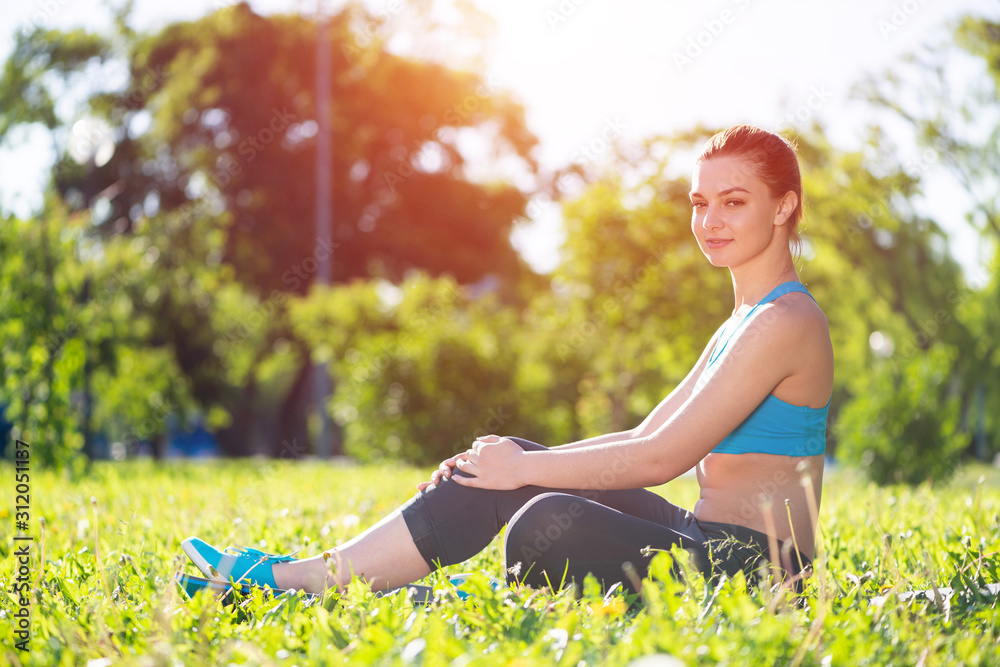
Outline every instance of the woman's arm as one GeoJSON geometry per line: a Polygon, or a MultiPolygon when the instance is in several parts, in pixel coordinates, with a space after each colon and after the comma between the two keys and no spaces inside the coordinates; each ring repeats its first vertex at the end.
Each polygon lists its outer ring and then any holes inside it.
{"type": "MultiPolygon", "coordinates": [[[[718,338],[721,327],[712,336],[694,367],[676,388],[653,409],[640,425],[629,430],[601,435],[549,448],[553,450],[565,451],[600,445],[607,445],[629,441],[650,436],[660,428],[692,394],[718,338]]],[[[446,459],[432,474],[430,480],[416,485],[419,491],[450,478],[459,461],[468,457],[471,449],[446,459]]],[[[486,436],[491,443],[500,440],[499,436],[486,436]]]]}
{"type": "Polygon", "coordinates": [[[704,349],[699,359],[688,374],[677,387],[654,408],[641,424],[634,428],[625,431],[601,435],[550,448],[554,450],[568,450],[597,445],[621,442],[649,436],[662,426],[691,395],[694,390],[698,378],[706,367],[708,359],[715,345],[719,331],[716,331],[704,349]]]}
{"type": "Polygon", "coordinates": [[[625,440],[635,437],[637,429],[634,428],[626,431],[604,434],[565,444],[552,447],[549,449],[560,450],[567,450],[625,440]]]}
{"type": "Polygon", "coordinates": [[[792,309],[780,308],[767,317],[761,318],[730,344],[723,356],[711,369],[705,369],[691,385],[691,392],[679,407],[668,416],[649,420],[653,432],[630,439],[570,449],[525,452],[513,442],[502,439],[484,439],[477,443],[458,467],[476,477],[453,477],[459,484],[488,488],[515,488],[533,484],[556,488],[626,489],[660,485],[692,468],[752,412],[781,381],[795,373],[808,359],[802,359],[803,342],[819,334],[815,318],[803,317],[792,309]]]}

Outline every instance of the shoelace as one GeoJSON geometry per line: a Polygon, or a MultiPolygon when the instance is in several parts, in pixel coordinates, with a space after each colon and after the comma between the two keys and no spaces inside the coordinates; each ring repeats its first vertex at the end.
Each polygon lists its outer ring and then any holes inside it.
{"type": "MultiPolygon", "coordinates": [[[[266,563],[270,564],[287,562],[296,560],[294,556],[299,552],[297,551],[287,555],[271,554],[250,547],[240,546],[227,546],[224,550],[225,553],[239,557],[246,556],[257,560],[234,584],[238,584],[244,580],[255,568],[262,564],[266,563]]],[[[213,566],[213,574],[219,575],[213,566]]]]}
{"type": "Polygon", "coordinates": [[[293,552],[287,555],[271,554],[254,548],[242,546],[227,546],[223,552],[238,556],[247,556],[256,559],[260,562],[266,562],[279,563],[293,561],[298,551],[293,552]]]}

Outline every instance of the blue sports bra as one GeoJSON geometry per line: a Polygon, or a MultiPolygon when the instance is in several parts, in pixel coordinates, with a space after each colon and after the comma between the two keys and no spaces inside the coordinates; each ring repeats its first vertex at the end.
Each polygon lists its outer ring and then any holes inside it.
{"type": "MultiPolygon", "coordinates": [[[[764,453],[791,456],[810,456],[824,453],[826,442],[826,423],[830,402],[823,408],[793,405],[769,394],[748,417],[714,448],[712,452],[738,454],[747,453],[764,453]]],[[[708,361],[709,368],[718,360],[734,336],[760,307],[789,292],[801,292],[813,297],[800,282],[790,281],[777,286],[740,319],[732,318],[724,324],[708,361]]]]}

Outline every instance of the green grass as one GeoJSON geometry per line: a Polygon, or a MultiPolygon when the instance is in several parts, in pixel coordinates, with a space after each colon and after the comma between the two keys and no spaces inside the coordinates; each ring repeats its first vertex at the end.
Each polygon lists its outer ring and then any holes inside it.
{"type": "MultiPolygon", "coordinates": [[[[927,601],[903,602],[893,596],[880,608],[868,604],[873,595],[941,584],[1000,581],[1000,473],[988,468],[964,468],[949,485],[879,488],[855,481],[848,471],[827,475],[822,512],[821,550],[802,607],[768,589],[749,591],[739,578],[713,587],[694,574],[681,583],[668,577],[668,556],[659,557],[640,605],[630,610],[618,599],[605,603],[595,589],[576,599],[570,593],[482,588],[473,601],[450,597],[433,607],[415,607],[401,595],[378,599],[357,585],[337,602],[305,608],[299,599],[251,599],[227,608],[203,595],[186,602],[171,581],[176,571],[196,572],[181,555],[179,541],[193,533],[215,542],[310,555],[350,537],[404,501],[428,471],[402,467],[345,467],[318,463],[224,462],[155,464],[140,462],[96,465],[94,475],[77,483],[41,470],[32,472],[32,534],[43,539],[33,544],[32,638],[30,654],[13,649],[12,612],[14,470],[0,466],[9,496],[0,510],[0,575],[4,638],[0,664],[81,665],[105,657],[113,664],[160,665],[454,664],[624,665],[642,655],[665,652],[688,664],[1000,664],[1000,615],[995,597],[956,599],[946,608],[927,601]]],[[[500,576],[501,558],[496,542],[472,561],[447,569],[500,576]]],[[[680,479],[659,490],[676,503],[691,507],[698,494],[694,479],[680,479]]],[[[446,587],[440,574],[429,579],[446,587]]]]}

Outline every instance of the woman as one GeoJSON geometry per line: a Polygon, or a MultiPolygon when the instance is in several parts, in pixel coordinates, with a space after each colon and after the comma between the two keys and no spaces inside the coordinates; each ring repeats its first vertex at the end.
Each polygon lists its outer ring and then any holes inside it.
{"type": "Polygon", "coordinates": [[[794,575],[807,567],[814,554],[815,521],[820,501],[827,412],[832,389],[833,357],[826,317],[796,276],[791,250],[802,215],[802,185],[795,149],[780,136],[743,124],[718,133],[709,140],[697,160],[691,185],[692,231],[710,264],[731,270],[735,299],[733,314],[712,337],[691,373],[636,428],[550,448],[516,438],[489,436],[477,439],[470,449],[446,460],[410,501],[353,540],[318,556],[299,560],[247,549],[224,553],[193,537],[184,541],[184,550],[207,576],[312,592],[344,586],[357,574],[378,591],[420,579],[438,567],[460,562],[479,552],[507,525],[504,548],[507,578],[535,585],[561,585],[593,573],[607,586],[619,581],[629,588],[645,573],[652,549],[686,548],[702,571],[755,574],[761,563],[794,575]],[[696,466],[701,495],[691,513],[644,489],[671,480],[696,466]]]}

